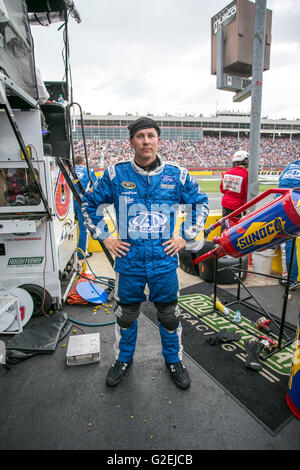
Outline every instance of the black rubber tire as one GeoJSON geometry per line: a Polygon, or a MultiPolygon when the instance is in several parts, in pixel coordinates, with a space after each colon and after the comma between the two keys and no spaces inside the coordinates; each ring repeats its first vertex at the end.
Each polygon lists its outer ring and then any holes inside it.
{"type": "Polygon", "coordinates": [[[44,293],[44,288],[38,285],[32,284],[25,284],[18,286],[18,287],[22,288],[28,292],[31,296],[33,300],[34,306],[33,312],[32,316],[35,317],[41,316],[43,315],[42,308],[42,304],[45,313],[48,313],[52,305],[52,300],[51,296],[47,290],[45,290],[45,294],[44,293]],[[44,300],[44,305],[43,305],[43,298],[44,300]],[[44,299],[44,295],[45,295],[45,299],[44,299]]]}
{"type": "MultiPolygon", "coordinates": [[[[207,282],[214,282],[215,258],[213,257],[209,258],[201,263],[194,265],[193,260],[214,249],[214,243],[206,240],[203,246],[197,253],[191,253],[190,251],[183,249],[179,252],[179,264],[181,269],[187,273],[193,275],[200,277],[203,280],[207,282]]],[[[225,269],[218,272],[218,284],[234,284],[238,282],[229,269],[225,269]]],[[[218,259],[218,269],[229,267],[239,263],[239,259],[227,255],[218,259]]],[[[248,256],[242,257],[242,269],[248,270],[248,256]]],[[[245,280],[247,276],[247,272],[241,273],[241,281],[245,280]]]]}
{"type": "MultiPolygon", "coordinates": [[[[198,251],[194,253],[184,248],[183,249],[179,251],[178,256],[179,254],[179,265],[182,270],[187,273],[195,276],[199,277],[199,264],[195,265],[193,264],[193,260],[199,257],[209,251],[213,250],[214,246],[213,242],[208,242],[206,240],[202,248],[198,251]]],[[[214,263],[213,259],[210,263],[214,263]]],[[[210,262],[210,260],[206,262],[210,262]]]]}

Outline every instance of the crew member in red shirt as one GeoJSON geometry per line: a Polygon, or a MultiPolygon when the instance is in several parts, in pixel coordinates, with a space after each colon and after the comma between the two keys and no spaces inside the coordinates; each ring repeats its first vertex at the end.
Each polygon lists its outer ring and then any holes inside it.
{"type": "MultiPolygon", "coordinates": [[[[222,180],[220,186],[220,190],[223,194],[221,205],[222,205],[222,217],[226,216],[243,205],[247,202],[248,176],[248,163],[249,157],[247,152],[243,150],[235,152],[232,159],[233,164],[233,168],[225,172],[222,176],[222,180]]],[[[238,217],[241,217],[241,213],[238,217]]]]}

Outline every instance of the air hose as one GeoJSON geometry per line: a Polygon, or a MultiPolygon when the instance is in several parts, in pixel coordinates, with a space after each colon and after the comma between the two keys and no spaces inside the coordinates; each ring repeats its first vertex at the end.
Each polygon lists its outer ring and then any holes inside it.
{"type": "Polygon", "coordinates": [[[68,319],[70,322],[78,324],[82,326],[87,326],[100,327],[109,325],[117,323],[114,321],[102,323],[93,324],[80,322],[71,318],[68,318],[68,319]]]}

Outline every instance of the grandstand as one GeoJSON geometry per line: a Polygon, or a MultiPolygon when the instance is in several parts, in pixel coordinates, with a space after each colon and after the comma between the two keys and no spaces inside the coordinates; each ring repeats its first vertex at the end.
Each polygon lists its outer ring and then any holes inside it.
{"type": "MultiPolygon", "coordinates": [[[[227,169],[231,164],[231,157],[234,152],[241,148],[249,151],[250,113],[241,113],[221,112],[214,116],[208,117],[187,115],[183,116],[159,116],[149,115],[158,122],[161,128],[161,139],[162,143],[160,153],[166,159],[174,161],[188,168],[203,170],[203,169],[218,170],[227,169]]],[[[129,133],[127,126],[139,117],[138,115],[99,115],[83,114],[83,120],[90,164],[97,169],[103,168],[122,159],[131,158],[133,154],[128,141],[129,133]]],[[[289,162],[300,158],[300,120],[288,120],[284,119],[274,120],[261,118],[261,156],[266,170],[280,170],[289,162]]],[[[76,116],[73,137],[75,154],[83,153],[82,133],[80,120],[76,116]]]]}

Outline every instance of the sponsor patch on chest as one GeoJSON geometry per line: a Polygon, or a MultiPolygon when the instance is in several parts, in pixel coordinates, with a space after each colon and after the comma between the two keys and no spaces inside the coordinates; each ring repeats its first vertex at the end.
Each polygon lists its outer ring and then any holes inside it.
{"type": "Polygon", "coordinates": [[[161,177],[161,181],[162,183],[166,183],[170,184],[171,183],[175,183],[176,181],[176,177],[171,175],[162,175],[161,177]]]}
{"type": "Polygon", "coordinates": [[[127,189],[134,189],[136,186],[136,184],[132,182],[128,181],[123,181],[122,183],[123,184],[121,185],[127,189]]]}
{"type": "Polygon", "coordinates": [[[176,185],[176,177],[171,175],[162,175],[161,178],[161,182],[160,187],[163,189],[174,189],[176,185]]]}
{"type": "Polygon", "coordinates": [[[165,189],[174,189],[176,185],[174,184],[165,184],[161,183],[160,188],[165,189]]]}

